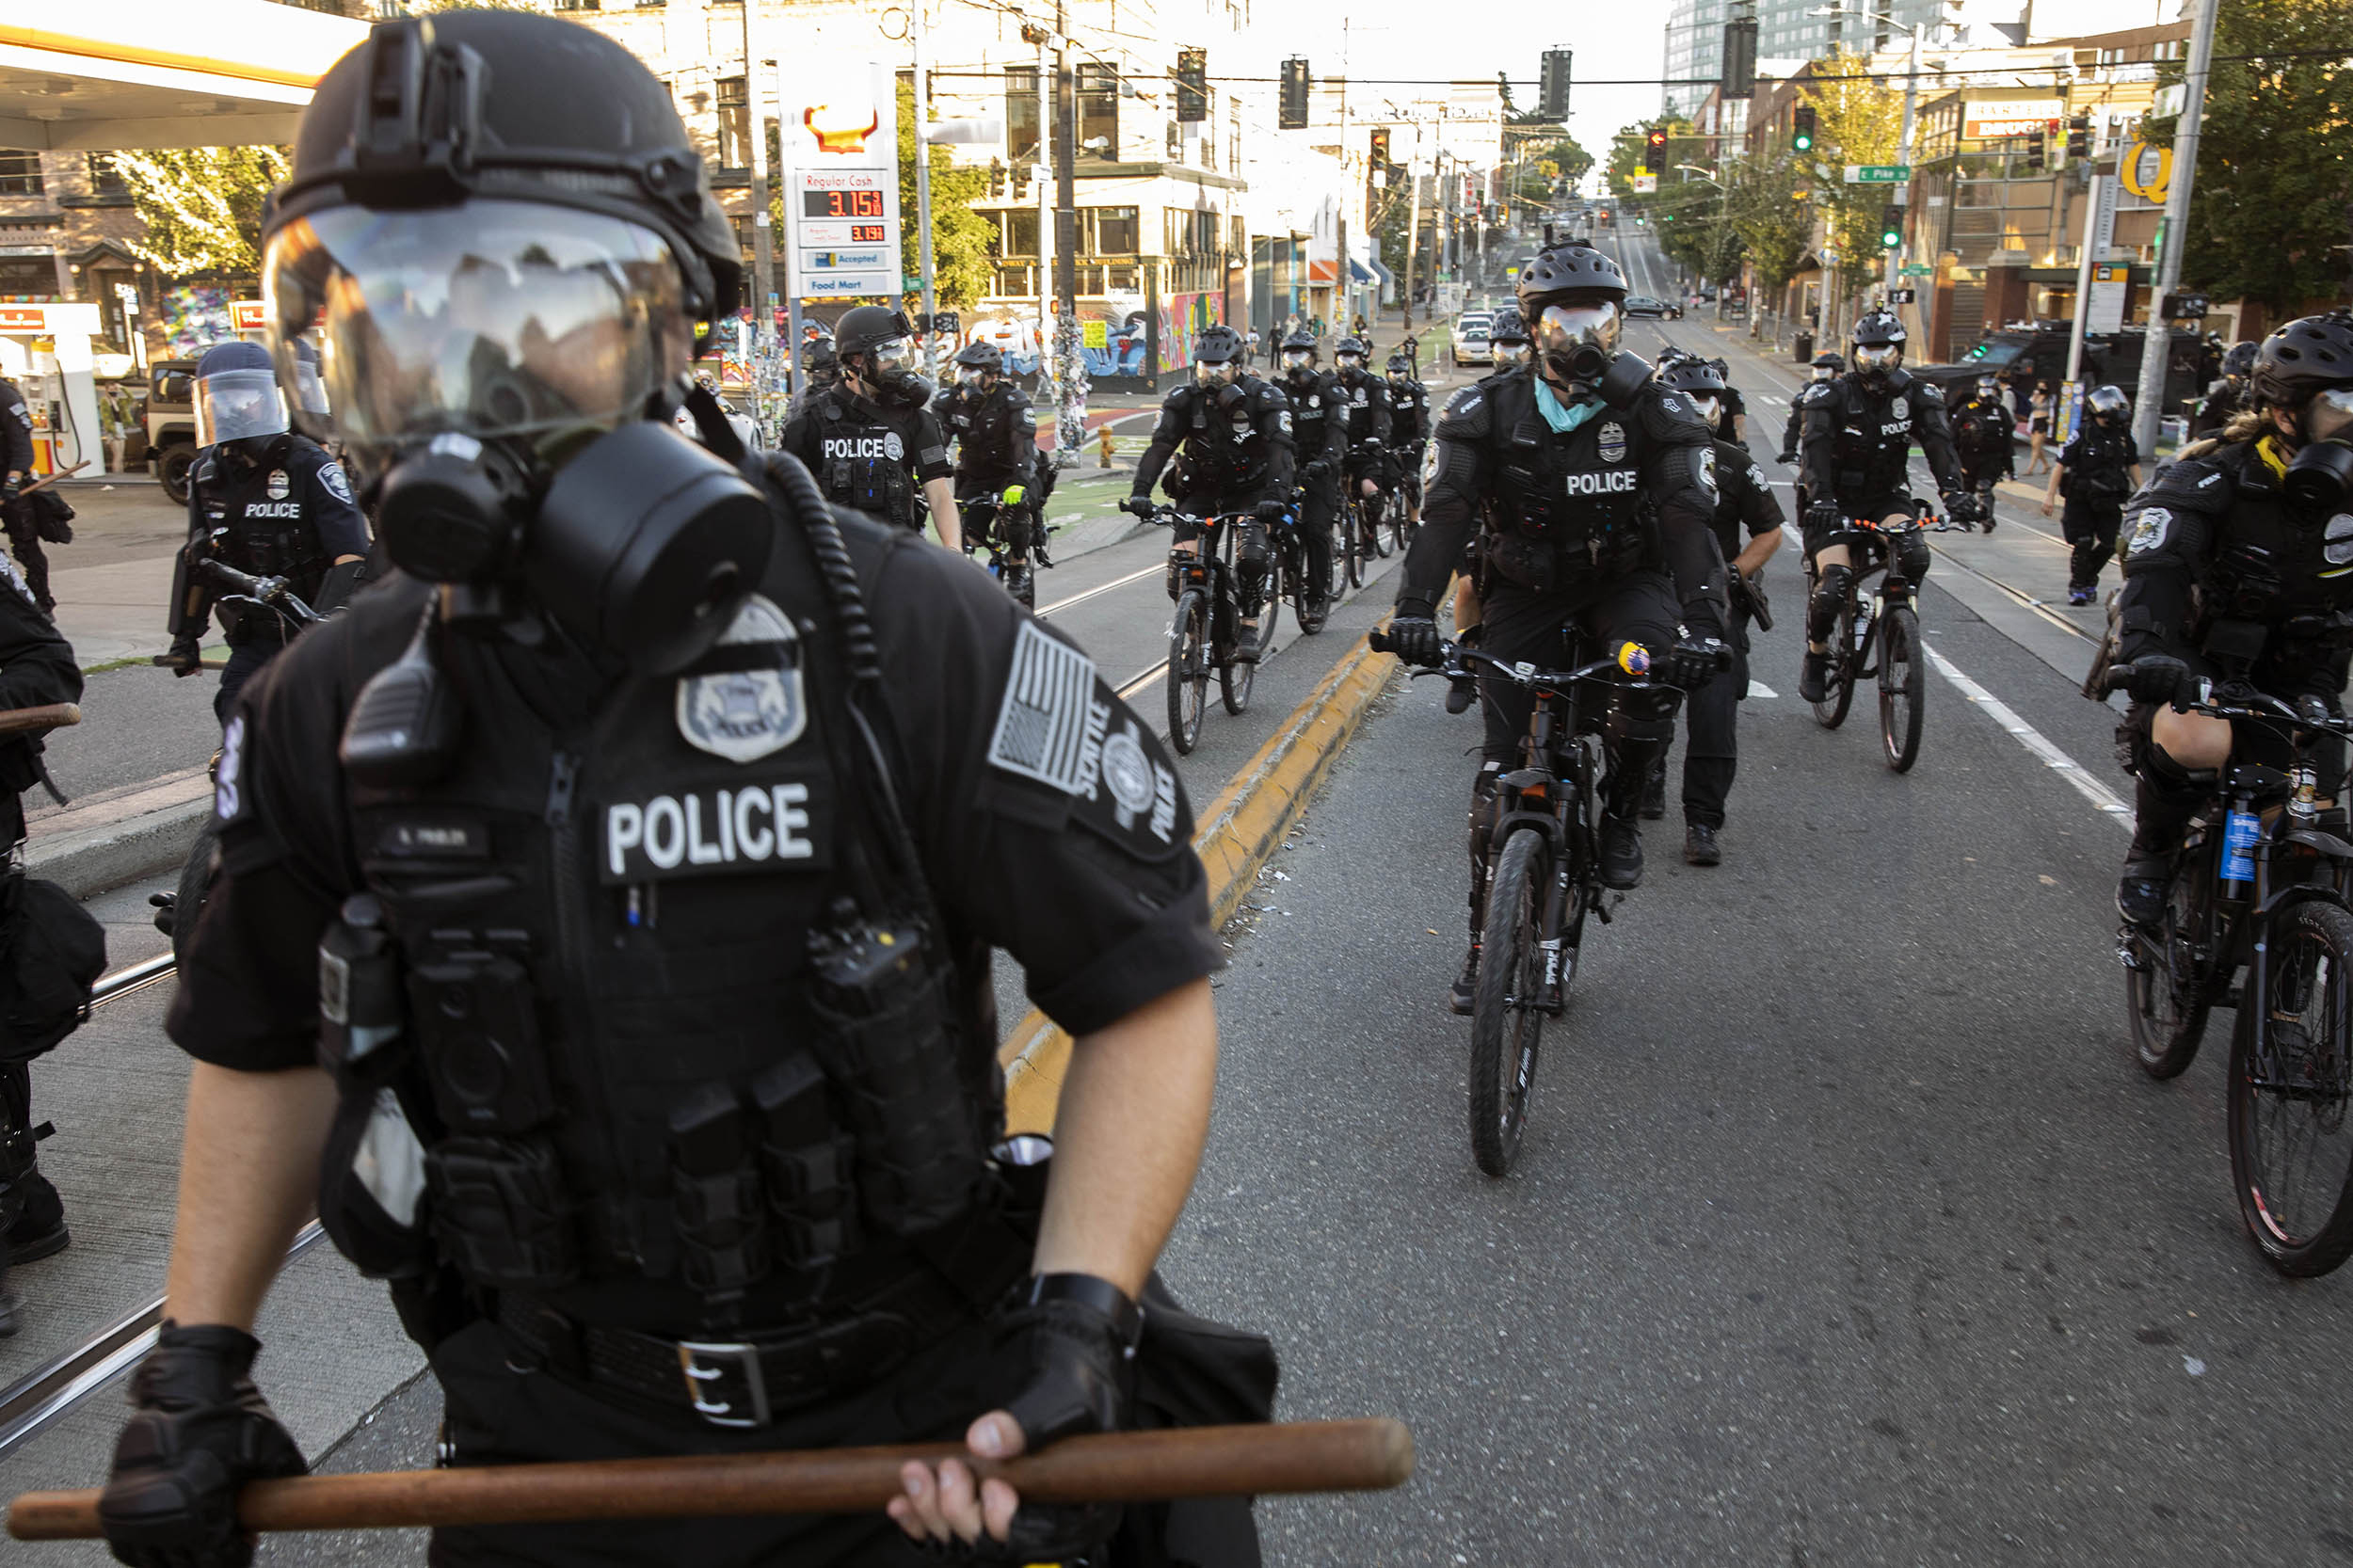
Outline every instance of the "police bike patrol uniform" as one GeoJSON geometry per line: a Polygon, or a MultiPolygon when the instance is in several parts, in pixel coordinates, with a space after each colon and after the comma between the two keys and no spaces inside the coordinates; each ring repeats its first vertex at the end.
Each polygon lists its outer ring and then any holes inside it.
{"type": "Polygon", "coordinates": [[[1399,354],[1388,360],[1386,387],[1390,411],[1389,447],[1395,464],[1398,483],[1401,485],[1410,504],[1417,509],[1424,499],[1420,471],[1433,423],[1426,385],[1413,376],[1411,360],[1399,354]]]}
{"type": "MultiPolygon", "coordinates": [[[[1835,353],[1826,352],[1816,356],[1811,368],[1812,379],[1792,398],[1778,456],[1783,465],[1793,465],[1798,462],[1800,443],[1805,424],[1806,411],[1812,401],[1827,394],[1825,390],[1845,369],[1843,358],[1835,353]]],[[[1803,510],[1802,479],[1801,475],[1800,512],[1803,510]]]]}
{"type": "Polygon", "coordinates": [[[1365,500],[1360,513],[1369,520],[1368,527],[1377,526],[1387,495],[1398,482],[1390,453],[1392,420],[1390,392],[1386,382],[1365,367],[1366,347],[1358,338],[1347,337],[1336,343],[1334,380],[1345,410],[1343,493],[1348,497],[1359,496],[1362,481],[1371,480],[1381,494],[1365,500]]]}
{"type": "Polygon", "coordinates": [[[1299,497],[1298,526],[1304,530],[1312,598],[1319,606],[1315,627],[1303,626],[1304,632],[1321,629],[1322,607],[1331,598],[1336,523],[1340,514],[1340,479],[1345,458],[1346,419],[1341,410],[1343,393],[1334,376],[1316,367],[1317,340],[1307,331],[1292,333],[1280,349],[1282,371],[1275,383],[1289,404],[1299,497]]]}
{"type": "Polygon", "coordinates": [[[853,391],[845,379],[810,394],[803,408],[788,419],[777,444],[810,469],[827,501],[880,517],[899,527],[920,533],[930,514],[921,489],[931,481],[953,479],[945,437],[929,407],[934,389],[910,369],[887,362],[877,350],[904,353],[912,328],[899,311],[863,305],[845,313],[835,331],[837,352],[846,370],[865,364],[868,392],[853,391]]]}
{"type": "MultiPolygon", "coordinates": [[[[1689,399],[1654,382],[1647,363],[1617,349],[1626,289],[1622,270],[1599,251],[1576,244],[1543,251],[1519,279],[1521,311],[1537,339],[1538,365],[1457,392],[1440,412],[1423,523],[1408,552],[1391,632],[1404,659],[1435,662],[1434,603],[1483,517],[1482,649],[1496,658],[1554,667],[1577,651],[1564,646],[1563,628],[1576,626],[1581,648],[1636,642],[1653,651],[1655,686],[1613,689],[1606,730],[1610,758],[1601,850],[1603,879],[1614,888],[1639,885],[1642,857],[1634,816],[1653,765],[1671,738],[1679,688],[1703,685],[1725,655],[1722,569],[1709,523],[1718,504],[1712,436],[1689,399]],[[1547,368],[1566,385],[1566,394],[1538,377],[1547,368]]],[[[1533,700],[1518,686],[1483,677],[1484,747],[1470,810],[1470,950],[1452,1001],[1467,1013],[1479,956],[1494,778],[1517,758],[1533,700]]]]}
{"type": "Polygon", "coordinates": [[[1964,487],[1980,499],[1982,514],[1978,523],[1987,534],[1993,530],[1995,519],[1992,497],[1995,484],[2002,478],[2014,476],[2014,423],[1998,383],[1989,377],[1977,383],[1968,399],[1949,410],[1954,444],[1960,460],[1964,487]]]}
{"type": "Polygon", "coordinates": [[[2132,490],[2131,470],[2137,461],[2129,427],[2130,405],[2120,388],[2103,385],[2088,393],[2077,430],[2058,457],[2064,505],[2061,517],[2062,533],[2071,546],[2070,601],[2088,602],[2094,597],[2100,573],[2116,552],[2123,503],[2132,490]]]}
{"type": "MultiPolygon", "coordinates": [[[[2263,341],[2250,374],[2250,404],[2265,415],[2261,434],[2192,443],[2131,497],[2123,508],[2122,587],[2116,601],[2115,654],[2134,703],[2118,733],[2120,752],[2137,776],[2137,824],[2119,891],[2119,910],[2128,921],[2153,922],[2164,912],[2173,859],[2190,819],[2214,792],[2216,775],[2185,767],[2153,741],[2150,727],[2158,709],[2207,680],[2240,679],[2292,704],[2311,700],[2339,713],[2353,655],[2353,313],[2342,311],[2288,322],[2263,341]],[[2298,435],[2283,437],[2267,416],[2275,408],[2291,414],[2298,435]]],[[[2288,739],[2277,726],[2234,723],[2231,760],[2285,769],[2293,760],[2288,739]]],[[[2326,739],[2313,748],[2318,796],[2344,801],[2345,757],[2343,743],[2326,739]]]]}
{"type": "MultiPolygon", "coordinates": [[[[249,686],[226,731],[217,810],[223,869],[168,1023],[198,1059],[247,1073],[324,1065],[338,1090],[317,1208],[331,1237],[366,1272],[390,1281],[447,1398],[447,1451],[460,1464],[744,1451],[946,1436],[1005,1401],[1032,1441],[1134,1422],[1247,1418],[1242,1402],[1272,1403],[1271,1352],[1243,1338],[1222,1345],[1156,1295],[1147,1322],[1114,1286],[1086,1274],[1028,1278],[1039,1198],[1035,1154],[1004,1143],[988,951],[1014,952],[1033,998],[1081,1035],[1194,982],[1219,965],[1184,790],[1155,737],[1089,661],[971,571],[896,528],[829,505],[796,460],[730,461],[725,419],[706,397],[696,408],[708,451],[670,425],[680,388],[673,313],[708,322],[730,310],[740,283],[736,243],[664,88],[619,45],[530,13],[481,10],[381,24],[323,80],[265,226],[270,293],[282,334],[336,297],[372,315],[341,329],[395,357],[380,382],[334,388],[339,421],[387,465],[381,514],[388,552],[403,573],[306,638],[249,686]],[[496,361],[519,332],[509,309],[472,320],[383,285],[439,251],[452,269],[549,270],[552,298],[613,298],[594,363],[551,384],[580,388],[548,424],[501,424],[445,382],[446,408],[401,408],[420,365],[496,361]],[[1038,1418],[1040,1379],[1094,1377],[1104,1397],[1038,1418]],[[534,471],[548,428],[593,433],[552,472],[534,471]],[[424,78],[451,85],[420,105],[375,83],[424,78]],[[405,247],[387,258],[374,200],[398,208],[405,247]],[[601,113],[560,119],[549,108],[591,100],[601,113]]],[[[251,1554],[232,1517],[244,1480],[300,1471],[301,1456],[253,1387],[252,1337],[226,1325],[169,1324],[134,1382],[134,1414],[100,1512],[123,1560],[155,1568],[242,1563],[251,1554]]],[[[935,1560],[882,1514],[455,1528],[436,1532],[436,1563],[915,1563],[935,1560]]],[[[1245,1506],[1116,1512],[1027,1505],[980,1560],[1064,1560],[1112,1544],[1103,1561],[1165,1562],[1180,1515],[1207,1533],[1209,1560],[1257,1561],[1245,1506]]],[[[371,373],[355,353],[331,359],[355,382],[371,373]]]]}
{"type": "MultiPolygon", "coordinates": [[[[1002,375],[1002,354],[994,344],[975,344],[961,350],[955,358],[960,378],[938,394],[932,410],[947,440],[955,443],[954,495],[961,506],[980,499],[984,504],[966,511],[967,518],[982,517],[1008,557],[1008,590],[1024,605],[1033,604],[1032,553],[1045,566],[1038,482],[1041,464],[1035,443],[1036,412],[1027,393],[1002,375]],[[1020,498],[1009,504],[1003,498],[1017,489],[1020,498]]],[[[983,543],[967,531],[967,550],[983,543]]]]}
{"type": "Polygon", "coordinates": [[[343,468],[318,442],[291,430],[267,351],[251,343],[216,344],[199,361],[196,394],[210,436],[189,473],[188,542],[176,565],[169,624],[174,643],[166,658],[179,676],[194,675],[206,621],[216,615],[231,652],[214,700],[216,715],[225,721],[246,681],[303,629],[275,610],[226,595],[197,568],[209,558],[254,577],[284,579],[290,591],[323,615],[339,607],[358,584],[370,546],[368,525],[343,468]]]}
{"type": "Polygon", "coordinates": [[[35,455],[32,414],[15,382],[0,376],[0,527],[4,527],[10,551],[42,614],[52,613],[56,602],[49,593],[48,566],[40,532],[28,500],[19,498],[19,488],[34,479],[35,455]]]}

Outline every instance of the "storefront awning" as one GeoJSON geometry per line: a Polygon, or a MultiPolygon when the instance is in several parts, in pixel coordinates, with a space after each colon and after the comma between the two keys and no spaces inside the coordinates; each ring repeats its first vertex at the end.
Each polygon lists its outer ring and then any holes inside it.
{"type": "Polygon", "coordinates": [[[1371,259],[1369,264],[1379,281],[1385,287],[1394,286],[1397,281],[1396,275],[1376,256],[1371,259]]]}
{"type": "Polygon", "coordinates": [[[207,0],[200,7],[178,0],[92,0],[34,22],[0,21],[0,148],[62,151],[288,143],[317,81],[334,61],[367,37],[368,23],[260,0],[207,0]]]}
{"type": "Polygon", "coordinates": [[[1379,280],[1375,273],[1352,256],[1349,260],[1349,269],[1351,280],[1356,283],[1373,283],[1379,280]]]}

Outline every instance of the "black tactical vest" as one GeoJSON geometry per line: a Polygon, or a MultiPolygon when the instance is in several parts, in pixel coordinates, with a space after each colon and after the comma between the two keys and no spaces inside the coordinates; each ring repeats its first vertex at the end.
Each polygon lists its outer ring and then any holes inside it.
{"type": "MultiPolygon", "coordinates": [[[[2305,657],[2340,657],[2353,643],[2353,515],[2306,520],[2291,512],[2253,440],[2223,448],[2214,461],[2236,468],[2234,499],[2227,518],[2215,520],[2209,565],[2189,628],[2195,639],[2218,654],[2245,645],[2223,622],[2263,627],[2266,658],[2296,663],[2305,657]]],[[[2123,547],[2129,552],[2151,533],[2160,536],[2170,517],[2152,518],[2161,508],[2143,506],[2123,547]]]]}
{"type": "Polygon", "coordinates": [[[921,897],[891,876],[867,755],[853,744],[830,616],[797,526],[780,524],[776,564],[724,641],[681,678],[621,680],[575,721],[547,716],[552,702],[531,691],[533,654],[451,635],[441,640],[442,668],[468,695],[472,739],[448,778],[420,790],[349,789],[354,844],[403,970],[424,1118],[431,1237],[437,1252],[473,1286],[548,1297],[594,1319],[598,1292],[619,1281],[680,1322],[730,1302],[749,1323],[774,1319],[778,1299],[806,1303],[814,1281],[955,1228],[983,1203],[1000,1102],[986,983],[967,985],[921,897]]]}
{"type": "Polygon", "coordinates": [[[838,389],[814,400],[811,414],[816,442],[811,470],[827,500],[883,519],[911,530],[921,526],[911,466],[915,458],[908,435],[871,405],[838,389]]]}
{"type": "MultiPolygon", "coordinates": [[[[308,481],[289,466],[289,442],[281,440],[254,467],[208,450],[191,472],[191,488],[206,532],[210,555],[237,570],[258,577],[282,576],[305,601],[314,599],[328,563],[316,526],[307,514],[308,481]]],[[[283,640],[282,623],[277,614],[222,604],[218,612],[232,642],[283,640]]]]}
{"type": "Polygon", "coordinates": [[[1019,417],[1019,394],[1010,384],[1003,382],[984,392],[958,386],[951,391],[941,408],[949,436],[958,440],[957,471],[968,476],[1013,479],[1025,477],[1014,456],[1016,424],[1019,417]]]}
{"type": "Polygon", "coordinates": [[[1607,407],[1564,436],[1552,431],[1536,407],[1530,379],[1520,377],[1503,382],[1492,392],[1491,444],[1495,494],[1494,513],[1499,532],[1549,544],[1569,572],[1629,569],[1648,553],[1656,532],[1652,511],[1641,492],[1640,469],[1643,438],[1636,416],[1607,407]]]}
{"type": "Polygon", "coordinates": [[[1221,388],[1185,387],[1169,399],[1176,404],[1184,433],[1177,460],[1180,491],[1189,496],[1221,496],[1252,489],[1264,483],[1271,460],[1271,446],[1258,430],[1259,384],[1245,380],[1221,388]]]}
{"type": "Polygon", "coordinates": [[[2087,417],[2080,429],[2074,462],[2069,464],[2065,486],[2069,496],[2097,503],[2121,504],[2131,489],[2129,469],[2136,456],[2129,428],[2109,428],[2087,417]]]}
{"type": "Polygon", "coordinates": [[[1913,443],[1919,385],[1906,376],[1900,386],[1885,393],[1871,390],[1849,375],[1835,382],[1828,404],[1836,424],[1836,488],[1842,501],[1854,502],[1907,489],[1910,451],[1913,443]]]}
{"type": "Polygon", "coordinates": [[[1291,410],[1295,449],[1302,465],[1323,457],[1329,439],[1328,428],[1341,394],[1334,377],[1319,373],[1303,381],[1287,376],[1276,384],[1286,394],[1291,410]]]}

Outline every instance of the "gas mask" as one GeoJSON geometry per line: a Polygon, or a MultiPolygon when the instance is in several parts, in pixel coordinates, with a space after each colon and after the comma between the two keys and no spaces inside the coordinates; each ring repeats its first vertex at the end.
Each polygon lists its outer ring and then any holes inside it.
{"type": "Polygon", "coordinates": [[[931,384],[914,369],[915,347],[910,338],[895,338],[876,344],[862,355],[861,376],[876,393],[893,396],[911,403],[929,400],[931,384]]]}
{"type": "Polygon", "coordinates": [[[2314,520],[2353,508],[2353,388],[2330,388],[2313,394],[2297,418],[2304,440],[2290,462],[2281,484],[2291,507],[2300,515],[2314,520]]]}
{"type": "Polygon", "coordinates": [[[1900,344],[1856,344],[1849,360],[1859,377],[1871,386],[1883,385],[1901,363],[1903,349],[1900,344]]]}
{"type": "Polygon", "coordinates": [[[1312,351],[1301,349],[1285,350],[1282,357],[1282,363],[1286,373],[1293,376],[1313,374],[1315,357],[1312,351]]]}
{"type": "Polygon", "coordinates": [[[1546,369],[1552,378],[1563,384],[1572,397],[1581,397],[1594,391],[1610,370],[1623,332],[1623,314],[1618,302],[1604,296],[1546,305],[1533,327],[1546,369]]]}
{"type": "Polygon", "coordinates": [[[1240,366],[1232,360],[1215,361],[1196,361],[1193,369],[1197,385],[1213,389],[1231,387],[1240,376],[1240,366]]]}
{"type": "Polygon", "coordinates": [[[1361,356],[1345,353],[1336,354],[1336,369],[1343,375],[1361,372],[1364,366],[1364,360],[1361,356]]]}
{"type": "Polygon", "coordinates": [[[959,386],[978,390],[984,383],[985,372],[981,368],[976,366],[959,366],[956,372],[956,380],[959,386]]]}
{"type": "Polygon", "coordinates": [[[1515,342],[1494,344],[1492,350],[1495,363],[1499,370],[1519,368],[1528,364],[1530,355],[1530,349],[1527,344],[1515,342]]]}

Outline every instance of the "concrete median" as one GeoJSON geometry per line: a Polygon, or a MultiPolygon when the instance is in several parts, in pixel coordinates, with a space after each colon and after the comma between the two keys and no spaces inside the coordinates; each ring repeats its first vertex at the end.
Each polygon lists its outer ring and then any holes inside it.
{"type": "Polygon", "coordinates": [[[83,796],[67,808],[36,819],[24,858],[30,873],[57,883],[76,899],[85,899],[139,878],[175,872],[187,855],[211,807],[213,792],[206,767],[196,767],[121,788],[83,796]]]}

